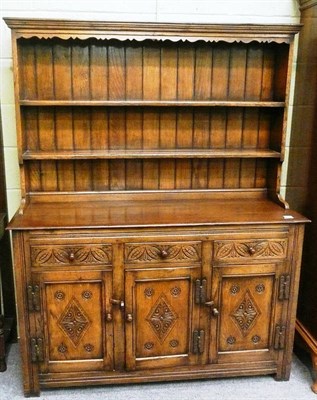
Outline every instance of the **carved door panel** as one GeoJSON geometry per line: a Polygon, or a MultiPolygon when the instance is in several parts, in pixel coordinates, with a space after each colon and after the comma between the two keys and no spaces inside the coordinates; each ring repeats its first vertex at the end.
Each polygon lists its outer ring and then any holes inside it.
{"type": "Polygon", "coordinates": [[[111,294],[111,272],[86,272],[61,272],[34,274],[33,279],[40,283],[40,291],[42,312],[41,317],[38,321],[38,337],[43,335],[44,349],[44,361],[40,368],[42,373],[48,372],[79,371],[112,369],[112,323],[105,320],[111,294]]]}
{"type": "Polygon", "coordinates": [[[217,332],[218,338],[217,343],[213,343],[219,361],[237,360],[240,356],[263,359],[275,359],[274,346],[274,330],[277,324],[281,324],[283,301],[278,300],[278,271],[282,265],[266,264],[262,265],[236,266],[223,266],[214,268],[213,298],[218,302],[219,312],[217,319],[217,332]]]}
{"type": "Polygon", "coordinates": [[[193,295],[194,291],[193,282],[200,277],[200,266],[194,267],[180,267],[176,269],[169,268],[151,269],[126,272],[125,288],[126,298],[126,365],[129,370],[149,368],[170,367],[192,364],[197,362],[197,354],[193,354],[192,331],[199,329],[199,307],[195,304],[193,295]]]}

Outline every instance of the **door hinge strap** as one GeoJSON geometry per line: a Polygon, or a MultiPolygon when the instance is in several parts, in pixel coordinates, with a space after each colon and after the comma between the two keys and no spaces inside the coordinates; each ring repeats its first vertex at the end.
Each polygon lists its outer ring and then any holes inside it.
{"type": "Polygon", "coordinates": [[[274,349],[277,350],[283,350],[285,346],[285,342],[286,326],[284,325],[276,325],[275,331],[274,342],[274,349]]]}
{"type": "Polygon", "coordinates": [[[30,285],[29,284],[27,288],[28,296],[28,305],[29,311],[40,311],[40,289],[39,285],[33,285],[35,286],[30,285]]]}
{"type": "Polygon", "coordinates": [[[193,335],[193,353],[196,354],[201,354],[204,352],[205,342],[205,331],[203,330],[194,330],[193,335]]]}
{"type": "Polygon", "coordinates": [[[207,299],[207,279],[205,278],[201,279],[196,279],[195,284],[195,304],[202,304],[206,303],[207,299]]]}
{"type": "Polygon", "coordinates": [[[31,359],[33,363],[42,362],[44,361],[43,346],[43,339],[41,338],[31,338],[31,359]]]}
{"type": "Polygon", "coordinates": [[[280,276],[279,285],[279,300],[287,300],[289,299],[290,291],[290,275],[286,274],[288,275],[282,275],[280,276]]]}

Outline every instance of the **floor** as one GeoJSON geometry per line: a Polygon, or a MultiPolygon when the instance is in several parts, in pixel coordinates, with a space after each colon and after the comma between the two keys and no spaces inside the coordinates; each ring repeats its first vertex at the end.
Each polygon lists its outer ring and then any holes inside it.
{"type": "MultiPolygon", "coordinates": [[[[39,399],[76,400],[86,399],[93,400],[164,400],[168,399],[177,400],[225,400],[229,399],[240,400],[304,400],[312,399],[317,400],[317,396],[309,389],[312,381],[309,358],[303,354],[293,355],[293,362],[291,376],[289,382],[277,382],[270,376],[239,378],[233,378],[167,383],[126,385],[95,387],[48,390],[43,390],[39,399]]],[[[12,344],[9,349],[7,372],[0,373],[0,400],[8,400],[23,399],[19,349],[17,344],[12,344]]]]}

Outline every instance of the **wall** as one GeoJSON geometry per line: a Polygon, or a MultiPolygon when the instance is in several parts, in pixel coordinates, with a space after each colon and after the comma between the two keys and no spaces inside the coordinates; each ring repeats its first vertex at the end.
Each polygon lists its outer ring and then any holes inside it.
{"type": "MultiPolygon", "coordinates": [[[[296,0],[172,0],[75,0],[57,0],[53,1],[43,0],[1,0],[1,17],[7,16],[33,18],[37,17],[52,18],[121,21],[139,21],[217,23],[299,23],[299,15],[298,5],[296,0]]],[[[17,158],[12,70],[10,31],[1,19],[1,102],[3,125],[9,215],[12,216],[19,205],[20,201],[19,178],[17,158]]],[[[285,191],[286,173],[285,167],[282,179],[283,191],[285,191]]],[[[285,155],[288,156],[288,147],[285,155]]]]}
{"type": "Polygon", "coordinates": [[[317,0],[301,0],[302,8],[302,16],[301,21],[304,25],[301,31],[299,42],[298,65],[295,85],[294,102],[294,108],[290,146],[289,166],[286,191],[286,198],[292,207],[297,209],[313,221],[306,226],[300,287],[297,318],[313,336],[317,347],[317,253],[316,249],[317,235],[317,170],[316,165],[317,143],[317,136],[316,132],[317,126],[317,0]]]}
{"type": "Polygon", "coordinates": [[[312,148],[316,149],[317,138],[314,134],[316,129],[317,85],[317,0],[299,0],[302,5],[302,15],[301,22],[303,26],[300,33],[298,54],[297,73],[295,84],[293,107],[293,116],[290,143],[290,149],[289,166],[287,179],[286,196],[291,206],[296,208],[300,212],[307,213],[307,199],[310,185],[309,180],[313,177],[316,167],[315,165],[311,165],[313,161],[310,156],[312,148]],[[309,172],[312,167],[312,174],[309,172]]]}

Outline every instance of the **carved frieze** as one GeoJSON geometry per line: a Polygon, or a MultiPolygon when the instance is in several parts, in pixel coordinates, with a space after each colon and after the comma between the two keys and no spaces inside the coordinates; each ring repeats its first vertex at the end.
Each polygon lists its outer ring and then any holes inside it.
{"type": "Polygon", "coordinates": [[[287,239],[283,239],[279,240],[267,240],[247,241],[243,242],[239,241],[215,241],[214,246],[214,258],[217,260],[231,260],[243,258],[276,258],[280,259],[286,257],[287,247],[287,239]]]}
{"type": "Polygon", "coordinates": [[[130,263],[149,262],[161,262],[166,260],[171,261],[200,261],[201,257],[201,247],[200,243],[169,244],[154,244],[151,243],[147,244],[127,244],[125,247],[125,258],[126,262],[130,263]]]}
{"type": "Polygon", "coordinates": [[[31,259],[32,265],[36,267],[65,266],[74,264],[77,265],[92,265],[111,264],[112,260],[112,249],[111,245],[94,245],[72,246],[62,246],[57,245],[49,246],[39,245],[41,246],[31,246],[31,259]]]}
{"type": "Polygon", "coordinates": [[[190,24],[190,29],[187,24],[176,24],[144,22],[132,25],[126,22],[112,22],[94,21],[93,28],[90,22],[47,19],[44,27],[41,20],[15,19],[17,18],[5,18],[5,21],[10,28],[17,30],[17,38],[31,38],[52,39],[58,37],[63,40],[75,39],[84,40],[93,35],[94,38],[100,40],[108,40],[115,39],[121,41],[143,41],[148,39],[163,42],[167,40],[174,42],[184,41],[193,42],[201,41],[208,42],[218,42],[224,40],[229,43],[249,43],[253,41],[261,43],[290,43],[289,35],[297,33],[301,27],[295,24],[289,25],[285,24],[281,24],[274,26],[238,24],[190,24]]]}

